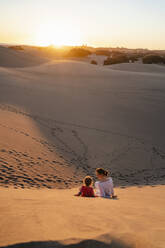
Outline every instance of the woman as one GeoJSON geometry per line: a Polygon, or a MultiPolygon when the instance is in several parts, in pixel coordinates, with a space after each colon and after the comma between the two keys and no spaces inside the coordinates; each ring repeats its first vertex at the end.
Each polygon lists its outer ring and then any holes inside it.
{"type": "Polygon", "coordinates": [[[96,195],[101,197],[110,198],[114,198],[118,197],[114,195],[114,191],[112,178],[110,177],[108,177],[108,171],[102,168],[97,168],[96,171],[96,175],[98,179],[98,181],[96,181],[95,185],[96,191],[96,195]]]}

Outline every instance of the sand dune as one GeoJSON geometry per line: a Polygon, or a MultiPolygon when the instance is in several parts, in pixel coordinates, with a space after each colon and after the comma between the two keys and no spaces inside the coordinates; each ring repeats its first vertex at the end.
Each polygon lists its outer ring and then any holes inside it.
{"type": "MultiPolygon", "coordinates": [[[[24,146],[18,147],[17,152],[25,153],[30,150],[29,155],[34,150],[40,158],[39,165],[45,164],[46,159],[49,165],[45,165],[48,169],[51,162],[53,167],[58,167],[57,163],[64,163],[68,169],[72,168],[67,184],[72,185],[74,182],[79,183],[85,174],[93,174],[95,168],[101,165],[111,170],[112,174],[117,185],[154,184],[164,183],[164,163],[165,155],[164,146],[165,142],[162,133],[165,124],[164,111],[164,95],[165,91],[164,78],[162,74],[148,75],[139,74],[131,75],[121,71],[110,70],[100,66],[96,66],[81,62],[65,61],[58,61],[49,63],[36,67],[10,69],[1,68],[1,99],[0,107],[1,115],[1,132],[5,134],[3,139],[1,139],[1,149],[6,151],[6,155],[16,147],[15,140],[20,140],[19,144],[25,144],[24,146]],[[41,151],[41,146],[45,149],[42,155],[41,151]],[[34,126],[40,132],[34,132],[34,126]],[[15,137],[11,141],[11,133],[15,137]],[[6,140],[6,132],[9,136],[6,140]],[[77,173],[75,178],[72,176],[77,173]],[[51,161],[49,159],[51,153],[51,161]],[[59,157],[61,156],[63,161],[59,157]]],[[[51,171],[49,175],[52,181],[44,182],[47,178],[42,171],[42,166],[40,166],[39,173],[43,180],[43,184],[34,172],[33,177],[37,180],[33,185],[57,187],[52,177],[59,175],[59,169],[57,172],[51,171]]],[[[19,186],[19,182],[24,185],[23,179],[20,177],[18,181],[8,180],[12,185],[19,186]]],[[[26,174],[31,175],[27,171],[24,162],[29,163],[30,159],[27,162],[22,155],[20,163],[25,167],[26,174]]],[[[64,169],[64,174],[63,181],[66,181],[67,174],[64,169]]],[[[17,166],[17,161],[13,167],[17,166]]],[[[33,184],[26,182],[30,186],[33,184]]],[[[37,171],[36,166],[34,171],[37,171]]],[[[2,178],[5,178],[6,173],[2,178]]]]}
{"type": "Polygon", "coordinates": [[[161,65],[151,64],[133,63],[121,63],[123,64],[119,64],[108,66],[110,69],[122,71],[133,72],[146,73],[150,73],[154,74],[157,73],[161,73],[165,74],[165,66],[161,65]]]}
{"type": "Polygon", "coordinates": [[[0,67],[14,67],[14,68],[18,67],[22,67],[38,65],[44,63],[48,61],[48,59],[39,57],[40,56],[32,56],[29,54],[23,51],[16,51],[6,47],[0,46],[0,67]]]}
{"type": "Polygon", "coordinates": [[[0,231],[0,247],[23,248],[54,248],[58,247],[73,248],[77,248],[81,247],[88,248],[140,248],[163,248],[165,243],[164,232],[164,224],[165,220],[164,211],[165,197],[164,186],[151,187],[137,188],[133,187],[125,189],[116,189],[119,199],[117,200],[112,200],[96,198],[91,199],[87,198],[79,198],[72,196],[78,189],[66,190],[14,190],[12,189],[0,190],[1,197],[0,208],[0,231]]]}
{"type": "Polygon", "coordinates": [[[120,65],[120,69],[92,65],[84,62],[76,61],[46,61],[38,66],[23,53],[21,59],[16,51],[0,50],[9,59],[1,61],[0,74],[0,183],[1,188],[0,193],[2,198],[0,210],[2,216],[0,245],[5,246],[16,243],[20,243],[19,247],[50,247],[61,244],[62,240],[67,240],[65,247],[78,247],[84,244],[88,247],[120,247],[147,247],[151,242],[154,247],[163,247],[163,218],[164,208],[163,203],[164,186],[148,187],[165,183],[165,140],[163,134],[165,123],[164,111],[165,107],[165,74],[162,67],[135,65],[120,65]],[[94,199],[96,205],[93,205],[93,200],[79,199],[72,198],[73,190],[63,190],[79,186],[84,176],[88,174],[94,177],[95,168],[102,166],[111,171],[115,185],[126,189],[116,189],[120,196],[118,201],[106,201],[102,199],[94,199]],[[104,215],[109,217],[102,227],[100,223],[104,215]],[[61,191],[49,191],[43,188],[55,188],[64,189],[61,191]],[[73,242],[72,238],[76,238],[77,246],[68,246],[73,242]],[[133,185],[143,187],[134,189],[127,187],[133,185]],[[118,238],[124,240],[122,245],[118,243],[118,238]],[[113,241],[111,246],[109,242],[109,234],[113,241]],[[29,241],[37,241],[34,243],[21,244],[29,241]],[[61,221],[66,228],[62,231],[61,221]],[[153,220],[153,227],[148,221],[153,220]],[[135,245],[128,246],[128,241],[135,245]],[[20,225],[22,230],[16,232],[20,225]],[[43,190],[35,191],[38,187],[43,190]],[[136,239],[131,239],[133,234],[136,239]],[[56,214],[60,211],[60,217],[56,214]],[[50,244],[48,240],[55,242],[50,244]],[[73,208],[77,211],[72,213],[73,208]],[[83,224],[82,220],[87,220],[83,224]],[[44,243],[36,243],[40,241],[44,243]]]}

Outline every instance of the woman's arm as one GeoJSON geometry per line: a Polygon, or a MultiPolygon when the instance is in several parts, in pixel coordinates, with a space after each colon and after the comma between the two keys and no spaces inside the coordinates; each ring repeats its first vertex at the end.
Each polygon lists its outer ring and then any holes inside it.
{"type": "Polygon", "coordinates": [[[118,198],[116,197],[118,196],[114,194],[114,187],[112,177],[111,180],[111,197],[114,199],[118,198]]]}
{"type": "Polygon", "coordinates": [[[100,182],[96,182],[95,185],[97,192],[98,192],[97,195],[101,197],[105,197],[105,193],[103,188],[100,182]]]}

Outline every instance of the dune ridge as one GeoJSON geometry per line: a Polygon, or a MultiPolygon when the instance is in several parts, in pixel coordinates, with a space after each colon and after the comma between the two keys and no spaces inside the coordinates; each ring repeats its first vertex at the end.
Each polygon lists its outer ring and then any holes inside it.
{"type": "Polygon", "coordinates": [[[43,57],[37,56],[33,56],[24,51],[16,51],[12,49],[2,46],[0,46],[0,67],[4,67],[13,68],[22,67],[38,65],[44,63],[45,63],[50,60],[43,57]]]}

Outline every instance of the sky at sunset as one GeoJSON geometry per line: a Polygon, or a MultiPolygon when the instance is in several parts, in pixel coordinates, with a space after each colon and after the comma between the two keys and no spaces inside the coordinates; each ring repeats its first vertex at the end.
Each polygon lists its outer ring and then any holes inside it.
{"type": "Polygon", "coordinates": [[[13,43],[28,44],[46,46],[52,44],[57,46],[66,45],[80,45],[85,44],[97,47],[100,46],[121,47],[159,49],[165,49],[165,0],[0,0],[0,43],[13,43]]]}

